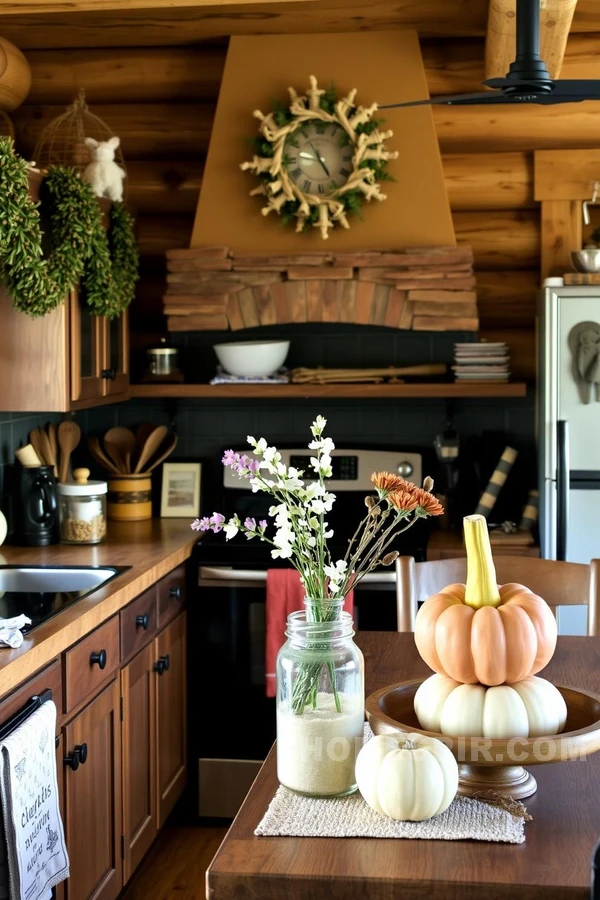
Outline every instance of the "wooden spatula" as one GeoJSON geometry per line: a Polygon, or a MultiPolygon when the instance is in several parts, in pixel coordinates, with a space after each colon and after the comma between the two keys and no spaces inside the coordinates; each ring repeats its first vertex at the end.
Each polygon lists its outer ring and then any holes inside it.
{"type": "Polygon", "coordinates": [[[30,442],[34,449],[36,454],[40,460],[42,465],[47,465],[49,462],[45,455],[43,441],[42,443],[41,429],[34,429],[29,433],[30,442]]]}
{"type": "Polygon", "coordinates": [[[57,435],[60,451],[59,480],[65,483],[68,479],[70,458],[73,451],[79,444],[81,436],[81,431],[78,425],[74,421],[66,420],[59,423],[57,435]]]}
{"type": "Polygon", "coordinates": [[[134,473],[139,473],[144,471],[144,467],[153,455],[157,453],[167,433],[167,427],[163,425],[157,427],[148,437],[140,454],[140,456],[134,469],[134,473]]]}
{"type": "Polygon", "coordinates": [[[56,425],[53,423],[49,423],[47,427],[48,438],[50,445],[54,468],[55,477],[58,478],[58,446],[56,425]]]}
{"type": "Polygon", "coordinates": [[[104,452],[101,447],[98,438],[91,435],[88,439],[88,448],[91,454],[97,462],[105,468],[109,473],[118,475],[122,474],[120,471],[104,452]]]}
{"type": "Polygon", "coordinates": [[[152,461],[150,465],[147,467],[146,472],[150,473],[172,453],[177,444],[177,435],[173,434],[163,448],[157,459],[152,461]]]}
{"type": "Polygon", "coordinates": [[[111,457],[117,462],[121,464],[123,472],[130,472],[130,464],[131,456],[136,448],[137,444],[136,437],[130,429],[122,426],[118,426],[112,428],[107,431],[104,437],[104,444],[109,450],[111,457]]]}

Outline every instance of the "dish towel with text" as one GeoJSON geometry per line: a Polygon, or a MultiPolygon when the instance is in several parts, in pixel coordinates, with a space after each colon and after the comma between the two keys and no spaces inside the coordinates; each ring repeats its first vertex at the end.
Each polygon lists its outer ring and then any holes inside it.
{"type": "MultiPolygon", "coordinates": [[[[266,673],[266,697],[276,697],[276,661],[279,650],[285,641],[285,633],[288,615],[293,612],[304,609],[305,589],[300,580],[300,576],[296,569],[290,568],[279,568],[267,570],[266,593],[266,651],[265,655],[266,673]]],[[[353,615],[353,590],[346,597],[343,609],[353,615]]]]}
{"type": "Polygon", "coordinates": [[[52,887],[69,876],[69,862],[59,808],[55,745],[56,707],[52,701],[47,701],[1,743],[0,748],[0,816],[2,827],[0,837],[0,900],[50,900],[52,887]]]}

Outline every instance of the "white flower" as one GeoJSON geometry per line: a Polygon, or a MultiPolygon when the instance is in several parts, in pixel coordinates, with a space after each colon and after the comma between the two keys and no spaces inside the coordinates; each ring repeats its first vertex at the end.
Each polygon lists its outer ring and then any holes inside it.
{"type": "Polygon", "coordinates": [[[318,498],[313,499],[310,503],[310,507],[312,511],[319,515],[331,511],[335,495],[331,494],[326,494],[322,499],[318,498]]]}
{"type": "Polygon", "coordinates": [[[315,437],[320,436],[326,425],[327,421],[322,415],[318,415],[315,420],[311,426],[311,431],[315,437]]]}
{"type": "Polygon", "coordinates": [[[346,573],[347,567],[347,562],[344,560],[339,560],[334,564],[324,566],[324,571],[331,581],[341,581],[346,573]]]}
{"type": "Polygon", "coordinates": [[[231,539],[238,533],[239,529],[239,522],[235,518],[230,520],[224,527],[223,530],[225,534],[227,540],[231,539]]]}
{"type": "Polygon", "coordinates": [[[279,489],[293,492],[303,487],[303,483],[299,478],[289,477],[289,472],[287,477],[283,477],[279,479],[277,486],[279,489]]]}
{"type": "Polygon", "coordinates": [[[248,436],[248,442],[253,444],[255,453],[258,455],[262,455],[267,448],[267,443],[265,439],[261,437],[257,442],[252,436],[248,436]]]}
{"type": "Polygon", "coordinates": [[[282,558],[291,558],[293,551],[291,545],[284,545],[280,547],[277,547],[271,551],[271,555],[273,559],[282,558]]]}

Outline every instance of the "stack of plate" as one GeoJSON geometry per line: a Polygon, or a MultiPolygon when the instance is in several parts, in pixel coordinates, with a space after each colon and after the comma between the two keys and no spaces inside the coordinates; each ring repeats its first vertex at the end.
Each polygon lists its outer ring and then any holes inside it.
{"type": "Polygon", "coordinates": [[[455,343],[455,363],[453,367],[456,382],[508,382],[510,373],[509,368],[510,359],[507,344],[499,342],[493,343],[482,342],[478,343],[455,343]]]}

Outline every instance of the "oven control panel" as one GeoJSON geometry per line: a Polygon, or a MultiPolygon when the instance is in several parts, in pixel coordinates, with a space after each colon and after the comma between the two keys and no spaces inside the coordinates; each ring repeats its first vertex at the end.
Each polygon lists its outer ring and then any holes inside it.
{"type": "MultiPolygon", "coordinates": [[[[332,454],[332,477],[326,481],[331,491],[356,491],[367,492],[372,490],[371,478],[372,472],[387,471],[396,474],[420,486],[423,478],[421,454],[402,451],[359,450],[336,448],[332,454]]],[[[304,480],[311,481],[310,453],[304,448],[280,450],[283,464],[304,470],[304,480]]],[[[247,489],[247,483],[228,468],[224,468],[223,484],[226,489],[247,489]]],[[[235,451],[254,456],[245,449],[235,451]]]]}

